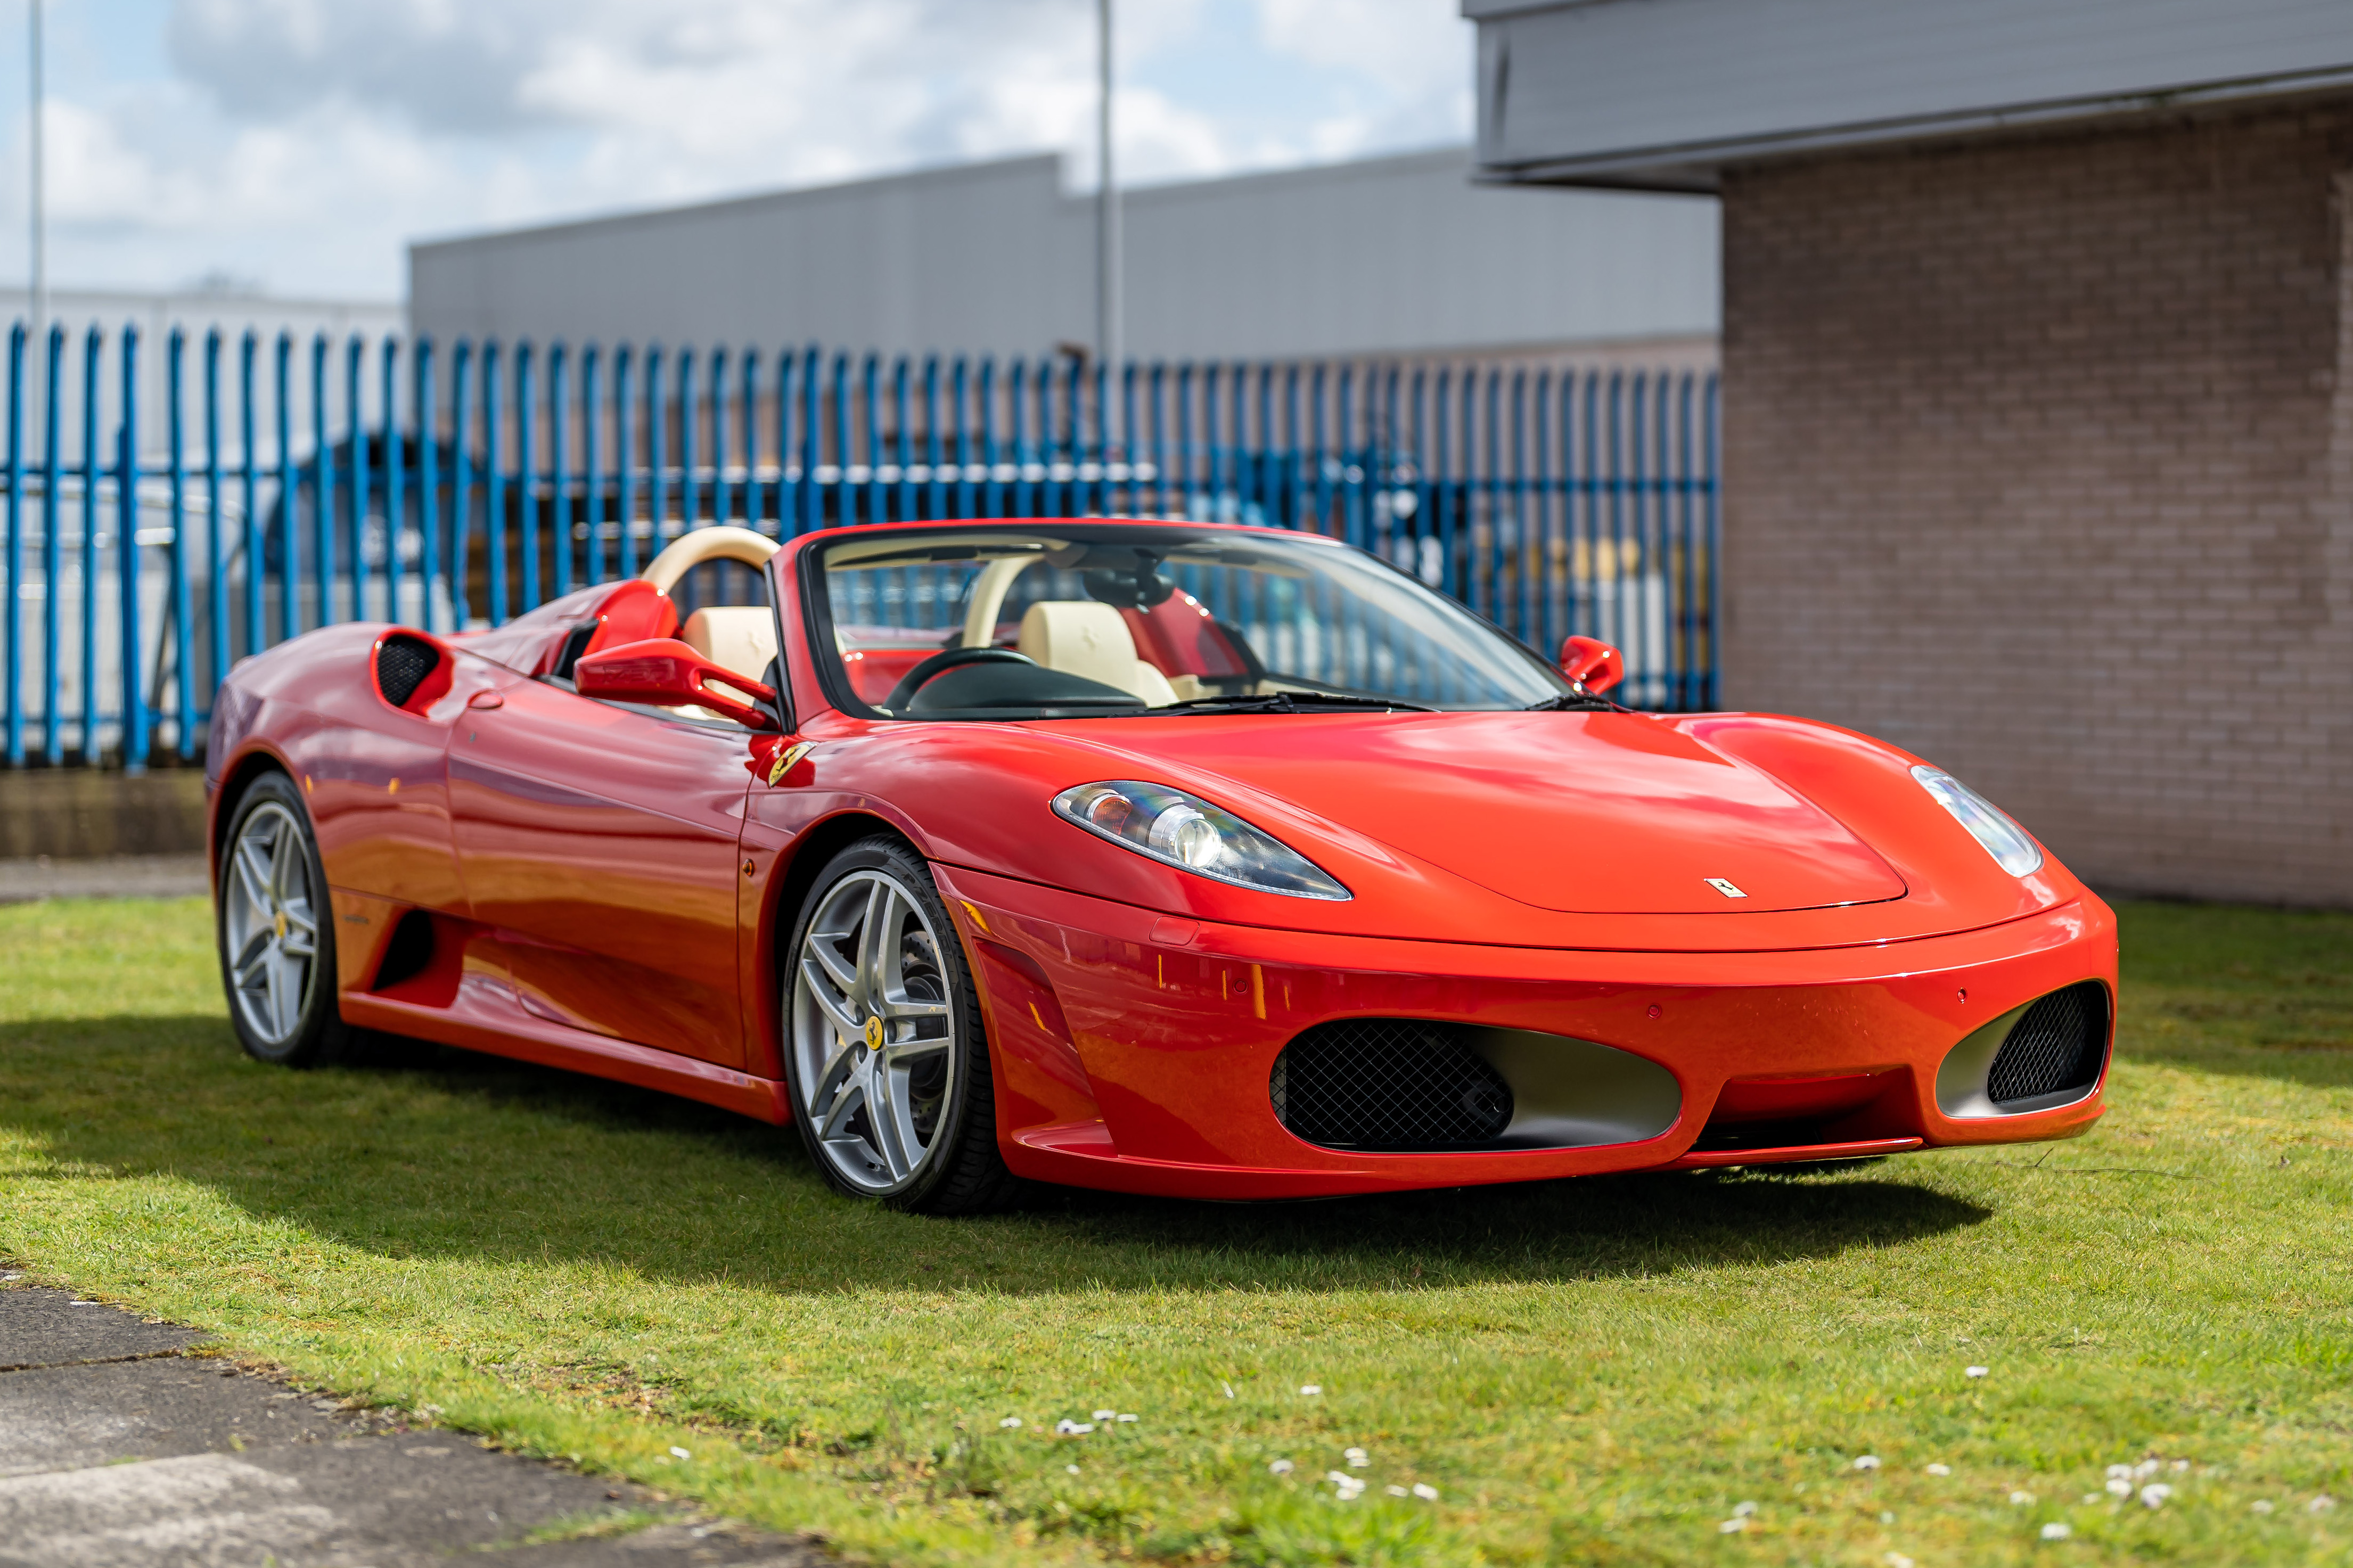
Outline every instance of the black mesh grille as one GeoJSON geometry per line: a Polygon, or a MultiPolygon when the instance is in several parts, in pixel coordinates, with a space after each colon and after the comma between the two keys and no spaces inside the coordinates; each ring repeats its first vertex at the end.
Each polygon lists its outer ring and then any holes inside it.
{"type": "Polygon", "coordinates": [[[1466,1047],[1460,1026],[1413,1019],[1359,1019],[1317,1026],[1293,1039],[1275,1062],[1270,1090],[1277,1116],[1292,1132],[1308,1142],[1324,1146],[1377,1151],[1420,1151],[1492,1147],[1513,1119],[1514,1100],[1508,1085],[1491,1065],[1466,1047]]]}
{"type": "Polygon", "coordinates": [[[1997,1105],[2010,1104],[2063,1090],[2089,1089],[2097,1079],[2105,1055],[2107,1018],[2106,990],[2097,983],[2085,981],[2037,1000],[2011,1029],[1989,1070],[1987,1095],[1997,1105]]]}
{"type": "Polygon", "coordinates": [[[396,635],[384,640],[376,655],[376,671],[379,687],[385,700],[396,707],[404,706],[437,664],[441,655],[429,644],[417,637],[396,635]]]}

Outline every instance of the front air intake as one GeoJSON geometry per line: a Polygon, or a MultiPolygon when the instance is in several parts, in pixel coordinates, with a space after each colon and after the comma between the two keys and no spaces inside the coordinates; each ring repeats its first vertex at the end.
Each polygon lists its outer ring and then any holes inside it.
{"type": "Polygon", "coordinates": [[[2097,982],[2084,982],[2059,990],[2034,1002],[2012,1026],[1993,1059],[1986,1079],[1986,1097],[2000,1108],[2061,1092],[2087,1090],[2097,1081],[2104,1061],[2108,1023],[2106,989],[2097,982]]]}
{"type": "Polygon", "coordinates": [[[1514,1091],[1495,1068],[1467,1045],[1465,1026],[1415,1019],[1386,1018],[1342,1020],[1313,1027],[1291,1041],[1274,1063],[1270,1087],[1274,1112],[1289,1131],[1309,1142],[1327,1147],[1381,1152],[1430,1152],[1494,1147],[1514,1119],[1514,1091]]]}
{"type": "Polygon", "coordinates": [[[393,707],[405,707],[443,657],[431,643],[414,636],[396,634],[385,637],[377,648],[375,658],[376,679],[383,696],[393,707]]]}

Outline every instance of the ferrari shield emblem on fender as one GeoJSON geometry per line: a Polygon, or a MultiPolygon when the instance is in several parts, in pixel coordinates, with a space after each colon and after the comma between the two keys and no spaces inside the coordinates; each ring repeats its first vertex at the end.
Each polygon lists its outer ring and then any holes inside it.
{"type": "Polygon", "coordinates": [[[1748,896],[1744,890],[1729,880],[1719,878],[1705,878],[1707,884],[1727,899],[1742,899],[1748,896]]]}
{"type": "Polygon", "coordinates": [[[797,762],[813,749],[814,742],[800,742],[778,752],[766,775],[765,782],[772,786],[776,786],[797,762]]]}
{"type": "Polygon", "coordinates": [[[879,1051],[884,1043],[884,1026],[880,1016],[870,1016],[864,1025],[864,1039],[871,1051],[879,1051]]]}

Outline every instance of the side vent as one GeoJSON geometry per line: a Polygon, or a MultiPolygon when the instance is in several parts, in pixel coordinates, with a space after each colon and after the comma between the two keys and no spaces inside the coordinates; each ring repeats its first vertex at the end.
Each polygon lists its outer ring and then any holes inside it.
{"type": "Polygon", "coordinates": [[[442,661],[443,656],[431,643],[412,635],[396,633],[384,638],[375,651],[375,671],[378,687],[387,703],[405,709],[442,661]]]}
{"type": "Polygon", "coordinates": [[[432,918],[423,910],[412,909],[402,916],[388,942],[372,988],[379,992],[416,977],[430,966],[436,951],[432,918]]]}

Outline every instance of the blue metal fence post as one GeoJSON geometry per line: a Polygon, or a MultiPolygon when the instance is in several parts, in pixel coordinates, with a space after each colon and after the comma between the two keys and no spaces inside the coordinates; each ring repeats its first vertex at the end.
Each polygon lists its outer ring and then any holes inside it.
{"type": "MultiPolygon", "coordinates": [[[[743,460],[743,525],[758,531],[761,515],[757,431],[757,373],[761,356],[755,345],[744,344],[739,353],[738,427],[743,460]]],[[[781,519],[783,447],[779,447],[778,514],[781,519]]],[[[781,407],[782,383],[779,387],[781,407]]]]}
{"type": "Polygon", "coordinates": [[[99,496],[104,466],[100,436],[98,397],[100,374],[101,333],[94,324],[85,331],[82,389],[83,417],[81,521],[82,524],[81,664],[81,693],[83,700],[82,760],[86,767],[100,765],[99,583],[100,578],[99,496]]]}
{"type": "Polygon", "coordinates": [[[985,356],[978,365],[976,393],[978,430],[979,460],[986,470],[981,514],[991,519],[1004,516],[1004,493],[997,426],[996,357],[985,356]]]}
{"type": "Polygon", "coordinates": [[[517,490],[518,536],[521,573],[522,611],[527,612],[542,603],[539,477],[534,471],[534,442],[535,422],[533,362],[535,346],[528,340],[518,341],[514,350],[515,486],[517,490]]]}
{"type": "Polygon", "coordinates": [[[586,573],[591,584],[605,582],[605,505],[601,445],[597,429],[600,346],[592,342],[583,346],[580,393],[577,404],[582,437],[586,522],[588,546],[586,573]]]}
{"type": "Polygon", "coordinates": [[[722,524],[729,522],[733,509],[732,485],[727,475],[726,420],[727,376],[730,351],[722,343],[712,349],[708,380],[712,522],[722,524]]]}
{"type": "Polygon", "coordinates": [[[1031,491],[1033,456],[1026,437],[1027,418],[1025,401],[1028,365],[1026,360],[1018,356],[1011,359],[1007,371],[1007,419],[1006,440],[1010,448],[1014,477],[1010,500],[1011,513],[999,515],[1028,516],[1036,514],[1031,491]]]}
{"type": "Polygon", "coordinates": [[[280,540],[280,640],[290,640],[301,632],[299,600],[299,473],[293,454],[292,438],[293,336],[282,329],[276,341],[274,415],[279,477],[278,510],[280,540]]]}
{"type": "Polygon", "coordinates": [[[501,344],[491,339],[480,346],[480,400],[482,405],[483,465],[485,482],[484,546],[488,576],[488,617],[493,626],[504,624],[509,615],[507,557],[506,476],[501,458],[498,364],[501,344]]]}
{"type": "Polygon", "coordinates": [[[1516,595],[1516,624],[1511,629],[1524,642],[1532,642],[1532,563],[1526,482],[1527,434],[1526,429],[1527,398],[1526,371],[1523,368],[1514,371],[1511,387],[1510,555],[1516,595]]]}
{"type": "Polygon", "coordinates": [[[184,438],[183,379],[185,338],[183,329],[173,327],[167,338],[166,414],[169,446],[168,462],[169,504],[172,534],[171,612],[175,682],[175,742],[179,756],[191,759],[196,752],[193,619],[194,608],[188,560],[184,438]]]}
{"type": "Polygon", "coordinates": [[[1708,640],[1705,689],[1700,707],[1710,710],[1719,707],[1723,700],[1721,685],[1722,665],[1720,487],[1720,375],[1713,371],[1706,375],[1704,405],[1702,448],[1704,458],[1705,535],[1706,562],[1705,590],[1708,616],[1708,640]]]}
{"type": "Polygon", "coordinates": [[[47,341],[44,387],[42,507],[44,595],[43,721],[43,759],[53,768],[63,761],[63,726],[61,710],[62,574],[62,542],[60,537],[60,374],[65,362],[66,334],[62,324],[52,324],[47,341]]]}
{"type": "Polygon", "coordinates": [[[364,337],[354,331],[346,340],[345,412],[349,447],[345,489],[348,507],[346,540],[349,552],[350,619],[368,620],[367,597],[368,571],[364,533],[369,489],[368,479],[369,462],[368,441],[363,415],[362,384],[364,348],[364,337]]]}
{"type": "Polygon", "coordinates": [[[796,457],[793,425],[797,387],[797,371],[798,361],[796,351],[786,349],[776,355],[776,395],[775,432],[777,470],[776,517],[777,537],[788,538],[797,531],[800,514],[802,483],[808,476],[796,457]]]}
{"type": "Polygon", "coordinates": [[[939,396],[940,365],[937,354],[926,354],[922,367],[922,398],[924,429],[924,463],[926,469],[927,491],[923,514],[935,521],[944,515],[946,500],[944,447],[941,429],[939,396]]]}
{"type": "Polygon", "coordinates": [[[973,411],[969,400],[969,368],[965,357],[960,353],[953,359],[950,374],[950,416],[955,425],[955,491],[951,514],[961,519],[976,516],[976,491],[973,475],[975,458],[973,411]]]}
{"type": "Polygon", "coordinates": [[[21,767],[25,761],[21,605],[24,595],[22,550],[25,411],[27,330],[20,321],[11,330],[8,363],[7,493],[5,506],[5,752],[7,766],[21,767]]]}
{"type": "Polygon", "coordinates": [[[863,418],[865,489],[864,508],[866,521],[884,521],[885,498],[880,474],[882,450],[879,415],[881,361],[878,353],[870,352],[864,355],[860,364],[860,409],[863,418]]]}
{"type": "Polygon", "coordinates": [[[438,436],[432,364],[434,343],[430,336],[416,339],[412,357],[412,438],[417,448],[420,596],[420,623],[428,632],[445,629],[437,611],[441,574],[438,460],[438,436]]]}
{"type": "Polygon", "coordinates": [[[249,326],[240,337],[238,374],[242,549],[245,574],[246,626],[245,651],[249,656],[260,652],[267,644],[265,597],[265,550],[261,531],[256,401],[256,376],[260,343],[259,333],[249,326]]]}
{"type": "Polygon", "coordinates": [[[336,621],[333,584],[337,553],[333,532],[334,460],[329,437],[327,361],[330,344],[325,332],[314,334],[311,383],[313,449],[313,570],[317,600],[315,626],[324,626],[336,621]]]}
{"type": "Polygon", "coordinates": [[[796,531],[807,531],[823,525],[823,497],[818,479],[821,458],[821,350],[813,343],[805,350],[801,379],[802,412],[802,517],[796,526],[796,531]]]}
{"type": "Polygon", "coordinates": [[[402,546],[406,518],[405,473],[406,459],[397,418],[397,384],[398,340],[388,335],[379,342],[381,425],[377,447],[383,471],[385,565],[386,586],[385,620],[397,624],[407,623],[401,603],[405,578],[402,546]]]}
{"type": "Polygon", "coordinates": [[[144,686],[140,573],[137,422],[138,405],[137,351],[139,333],[135,325],[125,323],[119,349],[121,406],[116,441],[117,552],[122,701],[121,746],[123,765],[128,772],[143,773],[148,760],[149,707],[144,686]]]}
{"type": "Polygon", "coordinates": [[[625,578],[638,575],[638,556],[636,542],[636,468],[632,452],[629,394],[632,353],[630,345],[622,342],[615,351],[611,416],[613,422],[620,571],[625,578]]]}
{"type": "Polygon", "coordinates": [[[694,432],[697,396],[693,371],[695,352],[691,345],[678,350],[675,377],[681,531],[693,530],[702,513],[698,479],[694,432]]]}
{"type": "Polygon", "coordinates": [[[657,555],[664,546],[664,531],[668,518],[668,479],[664,458],[667,447],[659,383],[663,352],[659,344],[649,344],[645,353],[643,414],[646,434],[646,456],[650,552],[657,555]]]}
{"type": "Polygon", "coordinates": [[[909,416],[910,364],[906,355],[895,356],[892,370],[892,420],[895,427],[892,436],[893,467],[897,473],[897,500],[895,521],[906,521],[915,516],[913,483],[909,477],[911,463],[909,416]]]}
{"type": "Polygon", "coordinates": [[[465,631],[471,621],[470,584],[470,537],[472,522],[473,462],[468,435],[473,343],[462,337],[454,343],[451,367],[452,404],[450,423],[453,467],[449,523],[449,593],[454,631],[465,631]]]}
{"type": "Polygon", "coordinates": [[[209,610],[208,640],[209,688],[205,693],[207,702],[229,668],[231,603],[227,581],[228,570],[222,523],[223,514],[219,407],[222,337],[217,327],[206,331],[203,394],[205,418],[205,465],[207,523],[206,556],[209,610]]]}
{"type": "Polygon", "coordinates": [[[570,403],[566,396],[566,346],[560,339],[551,344],[548,353],[548,380],[544,401],[548,427],[550,502],[556,595],[570,594],[575,575],[575,551],[566,433],[570,403]]]}

